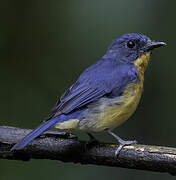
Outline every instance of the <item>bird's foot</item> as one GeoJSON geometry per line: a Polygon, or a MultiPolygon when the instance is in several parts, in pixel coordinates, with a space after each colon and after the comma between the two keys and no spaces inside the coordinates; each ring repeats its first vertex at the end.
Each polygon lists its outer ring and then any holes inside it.
{"type": "Polygon", "coordinates": [[[127,145],[135,144],[138,142],[136,140],[132,141],[126,141],[122,139],[111,131],[110,130],[106,131],[111,135],[118,141],[119,145],[115,152],[115,154],[116,158],[119,154],[122,148],[127,145]]]}
{"type": "Polygon", "coordinates": [[[93,134],[87,133],[89,137],[89,139],[85,144],[85,148],[84,146],[85,151],[90,148],[94,146],[100,142],[92,135],[93,134]]]}
{"type": "Polygon", "coordinates": [[[130,141],[125,141],[121,139],[119,142],[119,145],[115,152],[115,154],[116,158],[119,154],[121,150],[124,146],[133,144],[137,144],[137,141],[136,140],[130,141]]]}
{"type": "Polygon", "coordinates": [[[77,138],[77,136],[73,134],[66,132],[52,131],[47,131],[43,133],[44,135],[51,136],[57,136],[62,138],[73,139],[77,138]]]}
{"type": "Polygon", "coordinates": [[[96,144],[100,142],[92,135],[93,134],[87,133],[89,137],[89,142],[88,140],[87,144],[96,144]]]}

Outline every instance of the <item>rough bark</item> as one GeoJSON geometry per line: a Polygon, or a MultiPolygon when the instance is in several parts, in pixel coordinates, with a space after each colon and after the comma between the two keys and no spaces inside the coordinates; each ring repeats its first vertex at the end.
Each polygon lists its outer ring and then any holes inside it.
{"type": "Polygon", "coordinates": [[[134,169],[145,170],[161,172],[167,172],[173,175],[176,175],[176,148],[162,147],[158,146],[142,145],[139,144],[126,146],[122,149],[118,157],[115,157],[115,151],[118,145],[114,144],[109,144],[97,142],[88,144],[84,141],[80,141],[76,138],[69,139],[67,138],[62,138],[58,134],[52,135],[46,134],[39,137],[22,150],[13,152],[9,151],[12,146],[32,130],[5,126],[0,126],[0,159],[19,160],[24,160],[26,161],[31,159],[42,159],[59,160],[63,162],[69,162],[85,164],[89,164],[109,166],[118,167],[130,168],[134,169]]]}

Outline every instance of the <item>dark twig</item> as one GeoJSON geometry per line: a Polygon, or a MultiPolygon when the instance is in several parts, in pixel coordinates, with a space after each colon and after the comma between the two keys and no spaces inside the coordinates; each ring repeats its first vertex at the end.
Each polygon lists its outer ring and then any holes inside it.
{"type": "Polygon", "coordinates": [[[31,130],[15,128],[15,127],[0,126],[0,159],[21,160],[40,159],[44,159],[59,160],[65,162],[71,162],[85,164],[89,164],[109,166],[129,168],[135,169],[146,170],[161,172],[167,172],[173,175],[176,175],[176,148],[162,147],[157,146],[141,145],[133,145],[125,146],[121,151],[118,157],[115,157],[115,152],[118,145],[114,144],[96,143],[92,143],[87,145],[87,143],[79,140],[75,138],[71,139],[64,139],[57,136],[59,135],[43,135],[36,139],[21,151],[11,152],[9,151],[12,146],[23,137],[31,131],[31,130]]]}

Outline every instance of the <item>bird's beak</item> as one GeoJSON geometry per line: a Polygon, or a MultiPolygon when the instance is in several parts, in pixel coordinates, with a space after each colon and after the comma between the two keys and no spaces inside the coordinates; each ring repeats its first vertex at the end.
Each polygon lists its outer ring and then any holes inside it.
{"type": "Polygon", "coordinates": [[[152,42],[148,42],[145,48],[147,51],[150,51],[154,49],[159,47],[164,46],[167,44],[163,42],[159,42],[151,41],[152,42]]]}

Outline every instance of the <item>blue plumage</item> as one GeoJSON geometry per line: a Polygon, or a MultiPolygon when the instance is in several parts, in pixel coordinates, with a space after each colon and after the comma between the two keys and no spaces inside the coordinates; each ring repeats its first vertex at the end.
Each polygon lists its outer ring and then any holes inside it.
{"type": "Polygon", "coordinates": [[[53,127],[58,121],[58,120],[59,119],[55,118],[53,119],[52,119],[43,123],[38,127],[30,133],[25,137],[18,143],[16,145],[12,147],[11,151],[21,149],[23,148],[34,139],[40,135],[44,132],[48,130],[48,129],[53,127]]]}
{"type": "MultiPolygon", "coordinates": [[[[137,84],[140,82],[139,73],[139,69],[134,65],[135,60],[144,54],[150,51],[152,45],[148,46],[153,42],[149,38],[143,35],[139,34],[131,33],[132,34],[127,34],[117,39],[115,39],[108,49],[106,54],[98,61],[83,72],[78,79],[61,97],[54,107],[44,123],[43,123],[37,128],[29,134],[12,148],[11,150],[16,150],[21,149],[38,136],[49,129],[53,127],[57,124],[61,124],[69,130],[74,127],[86,130],[86,128],[90,130],[94,129],[98,131],[99,126],[98,123],[106,123],[98,117],[98,113],[102,117],[101,113],[107,115],[103,112],[107,111],[108,116],[109,114],[109,107],[114,106],[118,106],[119,101],[123,104],[120,99],[122,99],[125,90],[131,83],[137,84]],[[84,127],[80,127],[83,121],[84,127]],[[86,118],[85,115],[86,115],[91,118],[86,118]],[[118,103],[114,102],[118,100],[118,103]]],[[[161,46],[161,42],[157,47],[161,46]]],[[[113,113],[115,109],[112,107],[113,113]]],[[[133,86],[136,88],[139,86],[133,86]]]]}
{"type": "Polygon", "coordinates": [[[67,115],[63,114],[60,115],[56,117],[44,122],[35,129],[21,140],[21,141],[14,146],[13,147],[11,150],[11,151],[21,149],[23,148],[34,139],[49,129],[53,128],[55,125],[55,124],[59,123],[63,123],[63,122],[68,120],[71,119],[78,118],[84,110],[76,110],[78,111],[73,111],[73,112],[67,115]]]}

